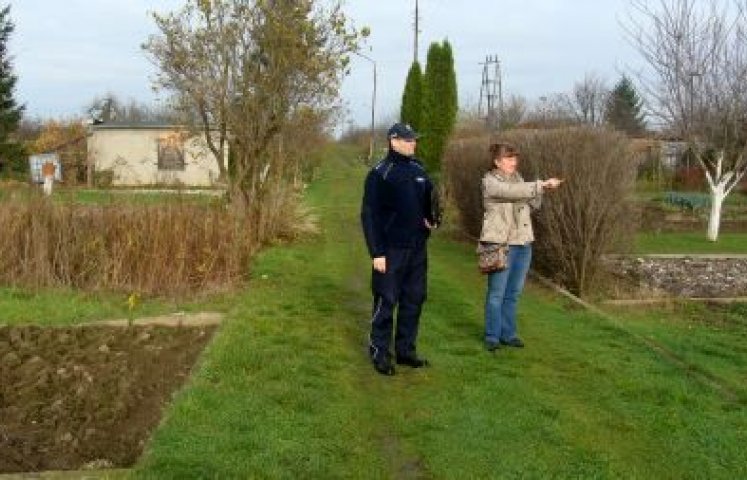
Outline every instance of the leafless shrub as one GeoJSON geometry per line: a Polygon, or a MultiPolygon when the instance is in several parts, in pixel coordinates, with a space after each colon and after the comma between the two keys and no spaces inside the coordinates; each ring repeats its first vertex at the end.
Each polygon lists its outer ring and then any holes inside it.
{"type": "Polygon", "coordinates": [[[572,93],[563,96],[565,100],[566,108],[580,124],[598,126],[604,123],[604,114],[609,96],[609,89],[604,80],[595,74],[591,73],[587,73],[583,80],[575,83],[572,93]]]}
{"type": "MultiPolygon", "coordinates": [[[[577,293],[582,294],[590,290],[598,274],[600,255],[627,248],[631,241],[637,223],[629,196],[633,189],[636,171],[636,161],[628,139],[623,134],[589,127],[538,131],[516,130],[502,134],[500,140],[514,144],[522,154],[521,170],[527,181],[538,178],[557,177],[567,180],[560,189],[545,196],[542,208],[535,217],[535,267],[577,293]]],[[[489,139],[485,137],[453,142],[446,158],[446,175],[455,201],[460,211],[463,229],[473,238],[478,236],[483,216],[480,188],[480,179],[491,163],[488,153],[489,139]]]]}
{"type": "Polygon", "coordinates": [[[448,147],[445,156],[443,165],[445,181],[451,202],[455,204],[459,213],[459,220],[463,233],[476,240],[480,233],[483,217],[482,196],[480,188],[482,176],[487,172],[490,164],[488,149],[490,142],[489,135],[478,136],[472,135],[466,138],[454,139],[448,147]]]}

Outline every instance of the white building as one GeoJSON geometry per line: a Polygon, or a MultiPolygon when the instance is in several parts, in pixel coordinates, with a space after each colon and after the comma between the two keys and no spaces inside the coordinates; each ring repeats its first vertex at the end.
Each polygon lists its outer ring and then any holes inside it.
{"type": "MultiPolygon", "coordinates": [[[[216,186],[219,176],[219,170],[215,157],[208,147],[204,136],[189,133],[185,128],[172,125],[126,124],[101,124],[92,126],[92,133],[88,139],[88,160],[93,164],[95,178],[109,177],[112,186],[174,186],[207,187],[216,186]]],[[[227,164],[227,147],[224,156],[224,165],[227,164]]]]}

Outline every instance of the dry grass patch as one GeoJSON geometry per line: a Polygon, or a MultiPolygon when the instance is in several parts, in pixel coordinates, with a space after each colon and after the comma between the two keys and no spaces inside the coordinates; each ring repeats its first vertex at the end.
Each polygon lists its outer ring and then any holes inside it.
{"type": "Polygon", "coordinates": [[[177,295],[230,286],[240,280],[259,243],[248,220],[222,205],[197,205],[184,202],[171,202],[155,205],[113,204],[92,206],[69,203],[56,204],[40,197],[26,200],[9,199],[0,205],[0,283],[27,288],[56,287],[133,292],[149,295],[177,295]]]}

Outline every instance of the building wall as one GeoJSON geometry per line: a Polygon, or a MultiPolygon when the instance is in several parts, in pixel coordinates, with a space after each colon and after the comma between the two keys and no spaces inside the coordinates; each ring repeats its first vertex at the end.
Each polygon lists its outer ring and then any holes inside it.
{"type": "Polygon", "coordinates": [[[181,135],[177,130],[136,128],[132,129],[95,129],[88,141],[88,157],[94,164],[95,172],[112,171],[112,185],[119,186],[164,185],[179,185],[201,187],[214,186],[219,176],[219,170],[215,159],[202,136],[192,136],[184,140],[184,170],[160,170],[158,164],[158,151],[159,141],[181,135]]]}

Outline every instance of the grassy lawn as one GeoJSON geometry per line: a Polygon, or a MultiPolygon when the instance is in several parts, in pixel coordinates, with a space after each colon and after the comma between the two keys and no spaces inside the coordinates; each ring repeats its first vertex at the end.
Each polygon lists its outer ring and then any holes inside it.
{"type": "Polygon", "coordinates": [[[724,306],[708,306],[701,303],[686,302],[662,306],[627,307],[618,309],[614,312],[615,316],[622,319],[627,329],[654,341],[663,346],[694,367],[716,379],[728,389],[747,401],[747,387],[745,383],[747,376],[747,304],[735,304],[724,306]]]}
{"type": "MultiPolygon", "coordinates": [[[[204,354],[194,378],[175,400],[135,474],[142,478],[734,478],[747,477],[747,409],[744,402],[725,398],[656,354],[629,334],[592,315],[576,309],[538,287],[530,285],[520,308],[520,331],[529,347],[523,350],[503,350],[492,356],[481,348],[483,279],[475,272],[473,248],[438,237],[432,243],[429,299],[422,319],[420,349],[434,364],[426,371],[400,369],[394,378],[379,377],[371,368],[365,355],[370,305],[368,261],[359,231],[357,214],[364,168],[344,161],[354,157],[342,151],[331,157],[310,190],[310,199],[322,219],[323,235],[299,244],[268,249],[256,260],[248,289],[230,302],[228,320],[204,354]]],[[[710,354],[706,349],[718,338],[726,343],[728,336],[704,324],[688,340],[693,349],[701,349],[699,360],[731,382],[744,377],[743,360],[710,354]]],[[[747,327],[736,325],[731,333],[743,339],[747,327]]],[[[643,314],[640,329],[657,317],[643,314]]]]}
{"type": "Polygon", "coordinates": [[[15,288],[0,288],[0,325],[24,325],[63,326],[104,320],[128,318],[130,314],[139,317],[178,312],[217,311],[226,311],[233,302],[233,297],[226,295],[201,299],[199,298],[182,301],[159,299],[141,299],[131,313],[128,306],[128,295],[107,293],[84,293],[75,291],[55,290],[48,289],[31,292],[15,288]]]}
{"type": "MultiPolygon", "coordinates": [[[[29,292],[21,289],[11,288],[0,288],[0,325],[24,325],[31,324],[55,326],[60,326],[113,318],[126,318],[128,314],[127,296],[123,295],[98,295],[86,294],[74,291],[52,290],[41,290],[37,292],[29,292]]],[[[163,310],[148,302],[145,306],[141,306],[138,310],[149,313],[163,310]]]]}
{"type": "MultiPolygon", "coordinates": [[[[281,245],[268,249],[255,261],[247,289],[232,295],[179,302],[152,299],[138,306],[137,315],[210,309],[226,312],[229,317],[203,356],[192,380],[177,396],[134,474],[145,479],[222,478],[735,478],[747,477],[747,391],[743,386],[747,375],[747,312],[736,306],[717,314],[698,305],[681,305],[667,309],[622,309],[614,314],[623,320],[624,330],[570,305],[536,285],[529,285],[520,308],[520,331],[528,346],[525,350],[503,350],[492,356],[482,349],[482,298],[485,280],[476,273],[473,248],[437,235],[432,243],[429,299],[422,320],[420,350],[435,366],[423,372],[400,368],[393,379],[376,375],[366,359],[366,341],[370,308],[368,263],[357,218],[364,168],[351,162],[354,155],[342,148],[332,154],[310,191],[310,200],[322,220],[322,235],[294,245],[281,245]],[[627,332],[654,340],[736,392],[737,398],[726,397],[661,357],[627,332]]],[[[0,288],[0,323],[59,325],[127,316],[126,296],[52,291],[29,292],[0,288]]]]}
{"type": "Polygon", "coordinates": [[[657,233],[651,232],[638,233],[634,253],[649,254],[684,254],[688,253],[695,254],[713,254],[728,253],[747,254],[747,232],[741,233],[720,233],[718,242],[710,242],[706,237],[705,231],[698,232],[657,233]]]}

